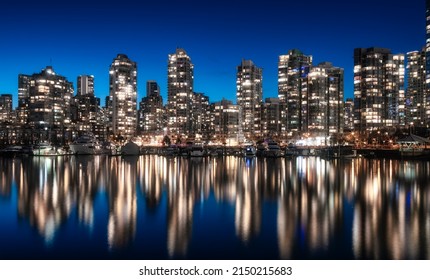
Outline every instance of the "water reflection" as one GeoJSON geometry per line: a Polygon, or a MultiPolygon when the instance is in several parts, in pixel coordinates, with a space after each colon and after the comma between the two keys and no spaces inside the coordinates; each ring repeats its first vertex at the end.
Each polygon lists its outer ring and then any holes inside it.
{"type": "MultiPolygon", "coordinates": [[[[35,228],[47,247],[56,246],[56,236],[66,222],[74,222],[74,216],[87,232],[93,232],[101,217],[100,207],[95,204],[97,197],[104,197],[107,207],[105,230],[106,247],[110,251],[121,251],[131,247],[146,236],[136,233],[154,226],[144,219],[145,213],[156,213],[161,207],[165,207],[164,222],[166,234],[156,238],[166,238],[163,249],[168,257],[211,258],[210,246],[204,256],[193,255],[192,244],[203,238],[196,226],[196,205],[200,205],[199,211],[209,211],[205,203],[214,199],[216,212],[231,208],[224,218],[234,224],[234,228],[219,228],[219,234],[225,234],[231,240],[238,240],[243,248],[249,248],[256,244],[274,245],[277,250],[266,255],[284,259],[328,258],[385,259],[430,259],[430,194],[428,178],[430,173],[430,163],[357,159],[346,161],[328,161],[317,158],[275,159],[246,159],[231,157],[208,159],[167,158],[156,156],[126,157],[81,156],[50,158],[39,157],[16,159],[0,158],[0,204],[15,199],[13,195],[15,190],[18,217],[35,228]],[[270,230],[270,220],[274,223],[273,236],[262,232],[270,230]],[[271,213],[269,205],[275,205],[271,213]]],[[[235,255],[233,249],[225,247],[226,259],[235,255]]],[[[207,220],[197,223],[202,227],[211,225],[214,221],[207,220]]]]}

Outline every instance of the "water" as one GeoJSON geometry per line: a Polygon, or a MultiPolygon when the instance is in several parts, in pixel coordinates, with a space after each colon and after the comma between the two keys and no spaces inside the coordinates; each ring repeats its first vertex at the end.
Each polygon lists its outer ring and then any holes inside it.
{"type": "Polygon", "coordinates": [[[153,155],[136,157],[76,156],[58,157],[0,158],[0,259],[300,259],[430,259],[430,163],[422,162],[375,159],[328,160],[312,157],[301,157],[289,159],[247,159],[235,157],[215,158],[169,158],[153,155]]]}

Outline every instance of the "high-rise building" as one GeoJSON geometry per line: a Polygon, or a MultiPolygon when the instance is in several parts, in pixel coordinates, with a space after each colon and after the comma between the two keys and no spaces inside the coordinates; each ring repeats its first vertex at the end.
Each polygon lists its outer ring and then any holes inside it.
{"type": "Polygon", "coordinates": [[[139,110],[139,133],[146,135],[151,135],[151,136],[162,133],[165,125],[163,121],[164,110],[163,105],[163,99],[160,93],[160,88],[156,81],[147,81],[146,88],[146,97],[143,97],[140,103],[139,110]]]}
{"type": "Polygon", "coordinates": [[[72,140],[70,132],[71,126],[71,104],[74,91],[73,84],[64,77],[56,74],[51,66],[48,66],[39,73],[31,75],[19,74],[18,83],[18,114],[20,122],[29,126],[31,135],[26,135],[23,137],[30,137],[31,141],[48,140],[57,143],[61,143],[72,140]]]}
{"type": "Polygon", "coordinates": [[[309,127],[303,127],[303,131],[306,131],[313,136],[327,137],[335,135],[343,132],[344,122],[344,113],[343,109],[344,97],[344,71],[342,68],[334,67],[331,63],[325,62],[326,63],[321,63],[315,67],[312,67],[308,75],[307,88],[307,110],[302,110],[307,112],[304,122],[309,127]]]}
{"type": "Polygon", "coordinates": [[[223,99],[222,101],[211,104],[212,120],[211,125],[211,129],[213,132],[212,141],[216,143],[228,145],[235,145],[238,143],[239,119],[239,106],[233,104],[230,100],[223,99]]]}
{"type": "Polygon", "coordinates": [[[430,0],[426,0],[426,43],[425,48],[426,68],[426,89],[429,93],[430,89],[430,0]]]}
{"type": "Polygon", "coordinates": [[[192,113],[193,95],[193,83],[194,79],[193,72],[194,67],[188,54],[182,48],[177,48],[175,53],[168,56],[168,92],[167,96],[168,98],[167,103],[168,127],[173,137],[187,137],[193,133],[192,113]]]}
{"type": "Polygon", "coordinates": [[[405,96],[406,125],[423,126],[426,124],[426,85],[425,80],[426,54],[424,49],[421,51],[413,51],[407,53],[406,79],[408,84],[405,96]]]}
{"type": "Polygon", "coordinates": [[[90,75],[82,75],[77,77],[77,94],[74,98],[74,102],[76,110],[75,117],[75,125],[77,132],[91,132],[96,135],[96,130],[98,130],[98,115],[100,104],[100,99],[94,95],[94,76],[90,75]]]}
{"type": "Polygon", "coordinates": [[[344,107],[344,130],[351,131],[355,130],[354,129],[354,114],[353,116],[354,108],[354,103],[353,98],[348,98],[345,100],[344,107]]]}
{"type": "Polygon", "coordinates": [[[111,64],[109,73],[110,75],[109,83],[110,85],[109,100],[108,104],[111,123],[112,127],[110,132],[115,136],[124,139],[130,139],[136,134],[137,126],[137,65],[124,54],[118,54],[111,64]]]}
{"type": "Polygon", "coordinates": [[[265,137],[273,138],[276,139],[280,134],[280,128],[281,124],[280,119],[281,118],[280,103],[279,98],[266,98],[263,105],[262,116],[262,132],[265,137]]]}
{"type": "Polygon", "coordinates": [[[12,102],[12,94],[1,94],[0,97],[0,146],[16,143],[16,133],[14,128],[18,127],[13,117],[12,102]]]}
{"type": "Polygon", "coordinates": [[[281,110],[281,134],[284,136],[291,136],[303,132],[307,126],[306,119],[307,121],[307,76],[312,65],[312,56],[303,54],[300,50],[294,49],[288,52],[288,54],[279,56],[278,67],[278,96],[280,100],[281,110]]]}
{"type": "Polygon", "coordinates": [[[192,130],[196,139],[204,140],[205,141],[210,139],[210,119],[211,115],[210,112],[210,108],[209,97],[202,93],[193,93],[192,117],[193,128],[192,130]]]}
{"type": "Polygon", "coordinates": [[[237,90],[237,105],[239,105],[240,113],[240,120],[241,130],[247,141],[248,140],[255,140],[262,136],[261,129],[261,110],[263,93],[262,90],[262,68],[257,67],[251,60],[242,60],[241,64],[237,68],[236,84],[237,90]]]}
{"type": "Polygon", "coordinates": [[[404,54],[393,55],[389,49],[379,48],[358,48],[354,50],[354,129],[362,133],[379,130],[380,128],[404,125],[405,119],[404,66],[404,54]]]}
{"type": "Polygon", "coordinates": [[[3,122],[11,122],[12,120],[12,111],[13,113],[12,104],[12,94],[1,94],[0,97],[0,123],[3,122]]]}

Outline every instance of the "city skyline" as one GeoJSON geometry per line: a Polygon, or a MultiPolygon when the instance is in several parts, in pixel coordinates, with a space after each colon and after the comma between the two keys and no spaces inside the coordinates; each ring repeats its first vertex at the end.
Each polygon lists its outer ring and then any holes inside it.
{"type": "Polygon", "coordinates": [[[22,2],[5,4],[0,13],[2,28],[0,35],[5,39],[3,46],[3,69],[0,77],[0,93],[12,93],[15,107],[17,103],[17,75],[37,73],[48,65],[52,65],[55,71],[73,82],[76,95],[76,80],[79,75],[94,75],[95,95],[104,100],[109,91],[109,64],[117,54],[124,53],[138,64],[138,101],[146,95],[145,88],[146,81],[153,80],[159,84],[162,97],[167,102],[167,71],[168,55],[180,47],[187,51],[194,64],[194,91],[203,93],[210,97],[211,102],[220,101],[223,97],[236,102],[236,68],[242,59],[250,60],[263,69],[263,98],[278,96],[277,70],[278,56],[287,54],[290,49],[300,49],[304,54],[313,56],[313,65],[326,61],[345,69],[345,98],[353,98],[353,48],[381,47],[390,49],[394,53],[405,53],[421,49],[425,43],[425,2],[420,0],[414,5],[401,5],[401,1],[360,1],[360,9],[350,7],[350,3],[332,0],[321,3],[312,0],[305,3],[280,3],[268,0],[264,3],[239,1],[229,2],[220,1],[199,3],[195,1],[187,1],[181,4],[171,1],[159,1],[155,3],[140,3],[136,1],[123,1],[122,5],[87,3],[75,2],[71,5],[46,1],[42,3],[22,2]]]}

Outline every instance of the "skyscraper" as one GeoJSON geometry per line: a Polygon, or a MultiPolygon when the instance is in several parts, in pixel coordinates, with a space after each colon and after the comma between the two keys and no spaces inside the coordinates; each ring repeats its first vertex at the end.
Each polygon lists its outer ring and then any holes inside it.
{"type": "Polygon", "coordinates": [[[211,129],[213,132],[213,136],[212,138],[215,143],[230,145],[236,145],[238,141],[239,121],[239,106],[234,104],[229,100],[223,99],[222,101],[211,104],[212,110],[211,108],[212,116],[211,129]]]}
{"type": "Polygon", "coordinates": [[[131,139],[136,134],[137,124],[137,65],[124,54],[118,54],[111,64],[109,73],[110,77],[109,82],[110,86],[109,99],[109,111],[112,128],[111,134],[127,139],[131,139]]]}
{"type": "Polygon", "coordinates": [[[261,114],[262,98],[263,94],[262,89],[262,69],[258,67],[250,60],[242,60],[241,64],[237,68],[236,84],[237,90],[237,105],[239,105],[240,111],[240,123],[242,132],[247,140],[255,140],[262,135],[261,130],[261,114]]]}
{"type": "Polygon", "coordinates": [[[425,94],[426,104],[424,105],[426,108],[426,125],[430,125],[430,0],[426,0],[426,35],[425,56],[425,85],[426,83],[425,94]]]}
{"type": "Polygon", "coordinates": [[[205,141],[210,139],[210,116],[211,118],[210,110],[209,97],[202,93],[194,93],[193,96],[192,115],[193,131],[195,138],[199,138],[201,140],[205,140],[205,141]]]}
{"type": "Polygon", "coordinates": [[[406,79],[407,79],[408,85],[406,92],[405,97],[406,124],[410,125],[419,126],[424,126],[426,123],[426,88],[425,77],[426,73],[425,70],[426,64],[425,51],[424,49],[421,51],[413,51],[407,53],[406,79]]]}
{"type": "Polygon", "coordinates": [[[383,127],[391,127],[400,125],[404,125],[405,118],[404,97],[404,54],[393,55],[389,49],[379,48],[358,48],[354,50],[354,128],[361,133],[378,130],[383,127]]]}
{"type": "Polygon", "coordinates": [[[68,140],[72,140],[69,132],[71,124],[71,102],[74,91],[73,84],[64,77],[55,73],[51,66],[48,66],[39,73],[31,75],[26,75],[20,74],[18,78],[18,101],[19,121],[23,124],[28,125],[32,134],[24,137],[31,137],[32,141],[45,140],[49,140],[53,142],[61,143],[68,140]]]}
{"type": "Polygon", "coordinates": [[[187,53],[182,48],[177,48],[175,53],[168,56],[168,98],[167,103],[168,127],[173,137],[188,137],[192,132],[192,114],[193,92],[193,85],[194,79],[193,72],[194,66],[191,62],[191,60],[187,53]]]}
{"type": "Polygon", "coordinates": [[[342,68],[334,67],[331,63],[325,62],[326,63],[321,63],[315,67],[312,67],[308,75],[307,88],[307,120],[303,122],[309,126],[307,127],[303,127],[303,130],[313,134],[313,136],[327,137],[343,132],[344,122],[343,100],[344,98],[344,72],[342,68]]]}
{"type": "Polygon", "coordinates": [[[3,122],[10,122],[12,119],[12,94],[1,94],[0,97],[0,123],[3,122]]]}
{"type": "Polygon", "coordinates": [[[262,114],[262,132],[264,136],[272,138],[276,138],[279,136],[281,123],[280,120],[281,115],[279,98],[266,98],[263,105],[262,114]]]}
{"type": "Polygon", "coordinates": [[[90,75],[82,75],[77,77],[77,94],[74,99],[75,101],[76,112],[75,114],[76,130],[79,132],[87,132],[91,131],[95,135],[98,125],[98,120],[97,115],[99,111],[100,101],[101,100],[94,95],[94,76],[90,75]]]}
{"type": "Polygon", "coordinates": [[[163,104],[163,99],[160,93],[160,88],[156,81],[147,81],[146,88],[146,97],[143,97],[140,103],[139,110],[139,132],[146,135],[152,135],[158,134],[162,132],[164,127],[163,118],[164,111],[163,104]]]}
{"type": "Polygon", "coordinates": [[[304,55],[301,51],[294,49],[289,51],[287,55],[283,55],[279,56],[278,67],[278,96],[280,100],[281,112],[281,134],[285,136],[287,135],[291,136],[304,131],[307,126],[307,99],[306,90],[307,76],[312,65],[312,56],[304,55]]]}

